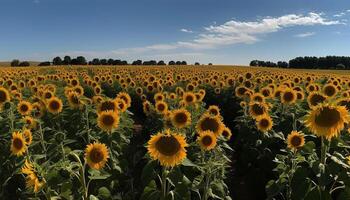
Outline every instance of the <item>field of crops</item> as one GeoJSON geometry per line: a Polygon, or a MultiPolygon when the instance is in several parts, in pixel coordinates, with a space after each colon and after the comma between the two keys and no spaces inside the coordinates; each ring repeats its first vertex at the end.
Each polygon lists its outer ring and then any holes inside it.
{"type": "Polygon", "coordinates": [[[263,68],[204,66],[153,67],[137,66],[123,67],[38,67],[18,68],[0,67],[0,199],[54,199],[71,200],[79,199],[100,200],[119,199],[127,200],[186,199],[200,200],[217,199],[254,199],[312,200],[323,199],[350,199],[350,130],[348,124],[350,120],[350,74],[328,71],[287,70],[263,68]]]}

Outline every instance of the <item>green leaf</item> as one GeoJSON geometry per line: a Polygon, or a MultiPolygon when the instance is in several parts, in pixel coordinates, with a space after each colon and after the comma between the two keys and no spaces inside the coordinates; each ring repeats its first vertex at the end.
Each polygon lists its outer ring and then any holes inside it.
{"type": "Polygon", "coordinates": [[[160,199],[161,195],[161,192],[160,191],[156,189],[156,185],[154,181],[151,181],[149,185],[145,188],[140,198],[140,200],[156,200],[160,199]]]}
{"type": "Polygon", "coordinates": [[[186,157],[182,163],[183,166],[191,167],[195,167],[198,168],[199,166],[195,164],[190,160],[187,158],[186,157]]]}
{"type": "Polygon", "coordinates": [[[92,195],[90,195],[89,198],[89,200],[99,200],[96,196],[92,195]]]}
{"type": "Polygon", "coordinates": [[[145,185],[149,184],[149,182],[155,178],[157,174],[156,173],[154,169],[158,166],[157,162],[152,160],[150,161],[149,161],[143,169],[142,171],[141,178],[143,184],[145,185]]]}

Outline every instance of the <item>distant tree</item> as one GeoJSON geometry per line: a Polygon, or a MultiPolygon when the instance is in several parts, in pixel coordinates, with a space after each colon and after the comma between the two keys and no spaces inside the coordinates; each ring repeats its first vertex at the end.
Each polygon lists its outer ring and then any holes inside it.
{"type": "Polygon", "coordinates": [[[186,61],[182,61],[181,64],[182,65],[187,65],[187,62],[186,61]]]}
{"type": "Polygon", "coordinates": [[[73,65],[79,65],[78,60],[75,58],[71,60],[70,64],[73,65]]]}
{"type": "Polygon", "coordinates": [[[342,70],[346,69],[346,66],[343,64],[340,63],[336,65],[336,69],[338,69],[342,70]]]}
{"type": "Polygon", "coordinates": [[[70,65],[71,63],[71,57],[69,56],[65,56],[62,63],[64,65],[70,65]]]}
{"type": "Polygon", "coordinates": [[[30,66],[30,63],[26,61],[24,61],[20,63],[19,66],[30,66]]]}
{"type": "Polygon", "coordinates": [[[13,61],[12,59],[11,66],[16,67],[14,66],[19,66],[20,62],[18,59],[14,59],[13,61]]]}
{"type": "Polygon", "coordinates": [[[125,61],[121,61],[121,65],[128,65],[128,62],[124,60],[125,61]]]}
{"type": "Polygon", "coordinates": [[[159,65],[166,65],[164,61],[162,60],[161,60],[156,64],[159,65]]]}
{"type": "Polygon", "coordinates": [[[107,59],[102,59],[100,60],[101,64],[102,65],[107,65],[107,59]]]}
{"type": "Polygon", "coordinates": [[[277,64],[278,67],[283,68],[288,68],[288,63],[284,61],[278,61],[277,64]]]}
{"type": "Polygon", "coordinates": [[[195,65],[200,65],[200,63],[199,62],[195,62],[195,65]]]}
{"type": "Polygon", "coordinates": [[[108,58],[107,64],[109,65],[113,65],[114,60],[110,58],[109,60],[108,58]]]}
{"type": "Polygon", "coordinates": [[[249,65],[252,66],[258,66],[258,60],[252,60],[249,65]]]}
{"type": "Polygon", "coordinates": [[[100,65],[101,64],[99,59],[98,58],[94,58],[92,61],[92,65],[100,65]]]}
{"type": "Polygon", "coordinates": [[[211,65],[210,66],[214,64],[210,63],[207,65],[211,65]]]}
{"type": "Polygon", "coordinates": [[[54,58],[52,62],[54,66],[55,65],[62,65],[62,61],[63,62],[61,58],[57,56],[57,57],[54,58]]]}
{"type": "Polygon", "coordinates": [[[45,61],[47,62],[42,62],[37,65],[39,66],[50,66],[51,65],[50,61],[45,61]]]}
{"type": "Polygon", "coordinates": [[[180,61],[176,61],[175,65],[176,64],[177,65],[181,65],[182,62],[180,61]]]}
{"type": "Polygon", "coordinates": [[[137,61],[133,61],[132,64],[133,65],[142,65],[142,60],[135,60],[137,61]]]}
{"type": "Polygon", "coordinates": [[[177,64],[173,61],[169,61],[168,65],[174,65],[177,64]]]}
{"type": "Polygon", "coordinates": [[[86,58],[82,56],[78,56],[76,59],[77,61],[77,65],[86,65],[87,63],[86,59],[84,59],[86,58]]]}
{"type": "Polygon", "coordinates": [[[122,61],[118,59],[116,60],[114,60],[112,64],[115,65],[121,65],[122,63],[122,61]]]}

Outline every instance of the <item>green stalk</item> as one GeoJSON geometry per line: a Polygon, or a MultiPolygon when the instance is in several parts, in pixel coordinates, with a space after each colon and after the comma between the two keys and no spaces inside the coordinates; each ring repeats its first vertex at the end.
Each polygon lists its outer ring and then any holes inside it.
{"type": "Polygon", "coordinates": [[[168,172],[165,166],[164,168],[163,166],[162,171],[162,176],[161,189],[162,191],[161,200],[165,200],[167,196],[167,176],[168,172]]]}
{"type": "Polygon", "coordinates": [[[325,176],[326,160],[327,149],[327,145],[325,140],[324,137],[321,137],[321,158],[320,162],[322,162],[319,164],[322,164],[322,167],[320,167],[320,180],[319,185],[322,191],[326,190],[325,189],[325,185],[326,183],[324,182],[325,176]]]}

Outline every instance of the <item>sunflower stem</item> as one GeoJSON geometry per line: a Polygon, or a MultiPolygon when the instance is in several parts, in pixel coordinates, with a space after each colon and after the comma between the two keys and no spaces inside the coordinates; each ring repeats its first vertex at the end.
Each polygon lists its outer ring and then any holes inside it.
{"type": "Polygon", "coordinates": [[[39,128],[40,138],[40,142],[42,146],[43,154],[44,152],[46,156],[46,148],[44,138],[43,130],[42,129],[41,122],[39,122],[39,128]]]}
{"type": "Polygon", "coordinates": [[[165,200],[167,196],[167,176],[168,172],[165,166],[164,168],[163,166],[162,171],[162,180],[161,185],[162,193],[161,200],[165,200]]]}
{"type": "Polygon", "coordinates": [[[320,167],[320,178],[319,185],[321,190],[324,191],[325,189],[325,177],[326,161],[327,147],[326,141],[325,141],[324,137],[321,137],[321,154],[320,167]]]}

